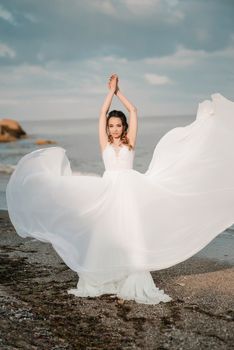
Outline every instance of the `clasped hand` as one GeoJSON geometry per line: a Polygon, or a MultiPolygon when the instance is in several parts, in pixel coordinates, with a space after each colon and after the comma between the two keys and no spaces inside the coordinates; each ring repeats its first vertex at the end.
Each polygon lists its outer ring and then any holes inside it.
{"type": "Polygon", "coordinates": [[[114,91],[115,95],[119,89],[118,84],[118,75],[116,74],[112,74],[110,78],[109,77],[108,88],[113,91],[114,91]]]}

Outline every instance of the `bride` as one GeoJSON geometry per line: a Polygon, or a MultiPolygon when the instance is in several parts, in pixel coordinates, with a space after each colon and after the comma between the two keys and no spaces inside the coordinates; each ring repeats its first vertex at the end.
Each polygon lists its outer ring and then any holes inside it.
{"type": "Polygon", "coordinates": [[[234,103],[217,93],[212,95],[212,99],[200,102],[195,120],[185,127],[176,127],[165,134],[156,145],[148,169],[144,174],[133,169],[137,131],[137,110],[120,91],[118,83],[118,76],[114,74],[110,78],[108,85],[109,90],[101,110],[99,121],[99,139],[105,170],[102,176],[75,175],[72,170],[64,148],[55,146],[36,150],[21,158],[10,178],[6,190],[7,205],[10,218],[18,234],[22,237],[33,237],[44,242],[49,242],[67,265],[78,274],[79,279],[76,287],[67,292],[79,297],[113,294],[125,300],[134,300],[139,303],[154,304],[161,302],[168,302],[173,299],[155,285],[150,272],[170,267],[183,261],[197,253],[219,234],[234,223],[234,103]],[[129,112],[129,124],[123,111],[109,110],[114,94],[118,97],[129,112]]]}

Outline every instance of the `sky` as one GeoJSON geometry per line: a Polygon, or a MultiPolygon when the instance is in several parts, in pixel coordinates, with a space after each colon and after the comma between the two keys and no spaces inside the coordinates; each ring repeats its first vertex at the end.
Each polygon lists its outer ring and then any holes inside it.
{"type": "MultiPolygon", "coordinates": [[[[137,108],[139,117],[177,115],[196,115],[198,103],[206,99],[210,99],[211,94],[219,92],[227,98],[234,101],[234,0],[45,0],[0,0],[0,118],[10,118],[18,120],[44,120],[90,118],[98,118],[100,109],[108,91],[107,83],[111,74],[116,73],[119,77],[119,87],[122,92],[137,108]]],[[[115,95],[110,109],[125,109],[115,95]]]]}

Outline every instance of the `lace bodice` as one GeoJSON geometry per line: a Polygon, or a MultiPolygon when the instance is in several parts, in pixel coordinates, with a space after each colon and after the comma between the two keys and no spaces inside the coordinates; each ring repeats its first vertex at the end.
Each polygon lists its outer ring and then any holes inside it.
{"type": "Polygon", "coordinates": [[[108,143],[104,149],[102,153],[102,156],[106,170],[120,170],[131,169],[133,168],[133,164],[135,152],[136,151],[132,149],[130,150],[129,151],[128,146],[124,145],[117,147],[109,143],[108,143]]]}

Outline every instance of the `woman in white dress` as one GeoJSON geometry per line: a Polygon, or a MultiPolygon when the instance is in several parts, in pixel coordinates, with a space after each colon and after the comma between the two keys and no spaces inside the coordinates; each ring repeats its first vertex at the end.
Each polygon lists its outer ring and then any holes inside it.
{"type": "Polygon", "coordinates": [[[170,301],[171,297],[155,286],[150,272],[170,267],[187,259],[203,248],[216,236],[234,223],[234,103],[219,94],[213,94],[211,100],[206,100],[199,104],[196,119],[190,125],[175,128],[166,133],[156,145],[148,169],[144,174],[133,169],[137,130],[137,110],[123,95],[118,88],[118,77],[114,75],[110,78],[109,91],[101,110],[99,126],[100,144],[105,170],[102,177],[82,175],[74,176],[64,149],[56,146],[37,150],[25,155],[18,163],[7,185],[6,194],[9,216],[18,234],[22,237],[33,237],[44,242],[49,242],[67,265],[79,275],[77,287],[67,292],[81,297],[114,294],[123,299],[134,300],[139,303],[156,304],[170,301]],[[113,111],[106,116],[115,93],[129,111],[129,128],[123,112],[113,111]]]}
{"type": "MultiPolygon", "coordinates": [[[[137,118],[137,109],[122,93],[119,88],[117,75],[114,74],[110,77],[108,87],[110,90],[102,106],[99,119],[99,140],[102,155],[106,150],[110,152],[110,158],[104,159],[106,167],[110,171],[121,171],[131,169],[133,164],[133,157],[127,158],[130,150],[133,155],[136,142],[138,121],[137,118]],[[118,97],[129,113],[129,126],[125,114],[121,111],[113,110],[108,113],[114,94],[118,97]],[[121,159],[119,155],[120,149],[125,151],[123,147],[126,147],[127,157],[121,159]],[[112,148],[115,154],[113,159],[112,148]]],[[[76,290],[73,289],[68,292],[79,296],[88,295],[98,295],[106,293],[115,293],[121,298],[128,299],[132,299],[140,303],[158,303],[162,301],[166,302],[171,300],[171,298],[155,286],[151,275],[149,271],[131,273],[114,281],[110,283],[103,283],[99,281],[95,281],[94,290],[92,294],[91,287],[92,282],[88,281],[88,283],[84,277],[81,281],[81,276],[76,290]]],[[[128,226],[131,226],[130,221],[128,226]]]]}

